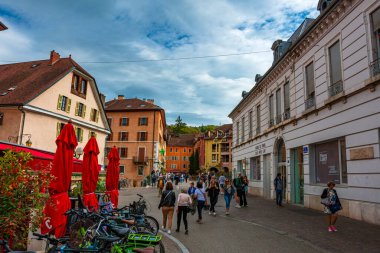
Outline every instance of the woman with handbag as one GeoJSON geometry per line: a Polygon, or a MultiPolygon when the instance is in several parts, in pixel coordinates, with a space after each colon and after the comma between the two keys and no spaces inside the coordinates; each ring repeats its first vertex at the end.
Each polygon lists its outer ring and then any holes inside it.
{"type": "Polygon", "coordinates": [[[207,193],[210,198],[210,202],[209,215],[214,214],[212,215],[216,216],[215,206],[217,202],[219,193],[220,192],[219,185],[215,178],[215,176],[212,176],[210,181],[209,186],[206,190],[207,193]]]}
{"type": "Polygon", "coordinates": [[[185,234],[188,234],[188,229],[187,214],[189,211],[189,209],[192,204],[192,200],[189,194],[186,193],[186,189],[182,187],[181,192],[178,196],[177,203],[177,210],[176,208],[177,214],[177,227],[176,232],[179,232],[180,228],[181,219],[183,216],[183,219],[185,227],[185,234]]]}
{"type": "Polygon", "coordinates": [[[336,190],[334,188],[336,183],[332,182],[328,182],[327,184],[328,188],[325,188],[321,196],[321,202],[324,206],[324,211],[327,215],[328,232],[334,232],[338,231],[336,227],[335,228],[335,224],[337,220],[338,214],[337,212],[342,209],[342,207],[337,194],[336,190]]]}
{"type": "Polygon", "coordinates": [[[171,234],[172,221],[173,217],[174,209],[176,198],[175,193],[173,190],[173,186],[171,182],[170,181],[166,183],[165,191],[163,191],[161,198],[161,200],[158,207],[160,209],[162,206],[163,221],[162,230],[166,232],[166,228],[168,228],[167,232],[169,233],[167,234],[171,234]]]}
{"type": "Polygon", "coordinates": [[[231,184],[228,178],[226,178],[225,183],[223,187],[225,203],[226,203],[226,210],[225,214],[228,215],[229,215],[230,204],[233,196],[234,196],[235,190],[233,186],[231,184]]]}
{"type": "Polygon", "coordinates": [[[200,224],[202,224],[202,210],[207,202],[206,194],[202,184],[203,183],[199,182],[197,184],[197,188],[194,194],[194,197],[197,201],[198,219],[196,222],[200,224]]]}

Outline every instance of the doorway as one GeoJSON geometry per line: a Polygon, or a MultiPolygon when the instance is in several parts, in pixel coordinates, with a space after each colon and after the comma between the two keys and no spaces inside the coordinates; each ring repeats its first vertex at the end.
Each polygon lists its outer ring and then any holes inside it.
{"type": "Polygon", "coordinates": [[[268,154],[263,156],[263,197],[266,198],[271,198],[271,181],[272,183],[271,176],[270,157],[270,154],[268,154]]]}
{"type": "Polygon", "coordinates": [[[276,177],[278,173],[281,173],[281,177],[282,183],[283,181],[282,188],[283,200],[287,202],[288,201],[287,196],[287,174],[286,163],[287,165],[286,158],[286,151],[285,144],[282,138],[278,138],[275,144],[275,153],[276,161],[275,159],[276,165],[275,164],[276,172],[274,176],[275,177],[276,177]]]}
{"type": "Polygon", "coordinates": [[[292,175],[293,183],[293,196],[292,194],[294,201],[292,201],[296,204],[304,204],[304,175],[303,154],[303,150],[302,146],[292,150],[292,155],[293,171],[292,175]]]}

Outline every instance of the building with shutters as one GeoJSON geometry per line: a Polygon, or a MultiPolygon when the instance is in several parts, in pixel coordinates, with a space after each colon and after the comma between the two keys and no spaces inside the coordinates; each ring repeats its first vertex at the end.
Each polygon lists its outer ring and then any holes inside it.
{"type": "Polygon", "coordinates": [[[164,159],[166,144],[165,138],[166,126],[165,111],[160,107],[154,104],[154,100],[151,99],[143,100],[135,98],[128,99],[119,94],[118,98],[107,102],[105,108],[109,124],[113,132],[108,136],[106,144],[106,154],[114,146],[118,148],[120,157],[120,177],[131,180],[134,185],[139,185],[144,178],[149,175],[152,170],[159,170],[164,164],[164,159]]]}
{"type": "Polygon", "coordinates": [[[105,140],[110,131],[104,111],[101,94],[99,93],[95,79],[69,56],[68,58],[61,58],[57,52],[51,51],[50,59],[35,61],[0,65],[0,140],[21,145],[29,144],[36,148],[52,152],[56,150],[55,140],[64,124],[71,119],[75,129],[79,147],[83,149],[91,135],[95,133],[101,152],[99,156],[99,163],[103,165],[105,140]]]}
{"type": "Polygon", "coordinates": [[[315,19],[306,19],[287,41],[277,40],[272,47],[274,58],[273,64],[263,76],[256,75],[256,83],[249,92],[243,92],[242,99],[229,115],[233,121],[233,165],[235,174],[241,172],[249,176],[250,182],[250,193],[268,198],[275,198],[273,181],[277,173],[281,173],[284,181],[284,198],[287,203],[299,204],[309,208],[321,210],[320,196],[328,181],[334,181],[343,207],[341,214],[360,220],[380,224],[380,157],[379,153],[380,127],[380,36],[380,2],[375,0],[319,0],[317,7],[321,14],[315,19]]]}
{"type": "Polygon", "coordinates": [[[168,136],[167,144],[166,149],[166,172],[181,173],[185,173],[189,172],[190,158],[193,153],[193,150],[195,138],[195,134],[183,134],[175,135],[173,134],[168,136]]]}

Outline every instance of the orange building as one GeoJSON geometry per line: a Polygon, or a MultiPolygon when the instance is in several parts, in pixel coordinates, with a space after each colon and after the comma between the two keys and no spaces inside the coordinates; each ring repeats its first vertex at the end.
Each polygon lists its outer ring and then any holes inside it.
{"type": "Polygon", "coordinates": [[[194,134],[181,134],[177,136],[173,135],[169,136],[167,144],[166,153],[166,172],[188,172],[189,170],[190,161],[189,159],[193,152],[193,144],[195,136],[194,134]]]}
{"type": "MultiPolygon", "coordinates": [[[[108,136],[106,143],[106,154],[114,146],[118,147],[120,158],[120,177],[132,180],[133,184],[138,185],[145,177],[149,175],[152,170],[159,170],[164,163],[164,156],[166,144],[165,139],[166,124],[165,115],[165,111],[154,103],[152,99],[143,100],[135,98],[127,99],[120,95],[116,99],[106,102],[105,109],[108,121],[112,131],[112,134],[108,136]]],[[[108,164],[107,158],[104,164],[108,164]]]]}

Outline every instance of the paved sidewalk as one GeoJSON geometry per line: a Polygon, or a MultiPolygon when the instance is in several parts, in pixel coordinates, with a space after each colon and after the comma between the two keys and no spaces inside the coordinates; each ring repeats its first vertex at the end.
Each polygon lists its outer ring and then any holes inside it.
{"type": "Polygon", "coordinates": [[[366,223],[341,216],[339,217],[336,225],[339,231],[337,232],[328,232],[324,214],[322,212],[290,204],[285,204],[283,208],[277,207],[274,200],[269,200],[249,195],[247,199],[248,206],[240,209],[233,207],[231,209],[231,214],[228,218],[222,211],[224,206],[223,196],[220,196],[217,206],[219,213],[227,219],[236,219],[246,221],[295,239],[310,243],[311,246],[322,251],[327,252],[380,252],[380,226],[366,223]]]}

